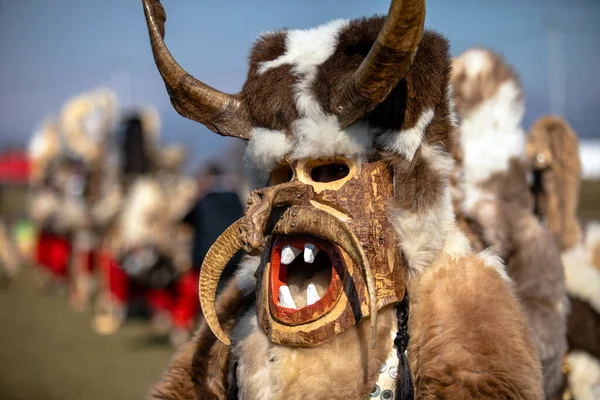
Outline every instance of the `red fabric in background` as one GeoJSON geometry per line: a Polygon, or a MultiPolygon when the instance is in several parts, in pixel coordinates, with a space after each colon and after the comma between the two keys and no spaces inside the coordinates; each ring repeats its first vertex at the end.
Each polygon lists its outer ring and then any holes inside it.
{"type": "Polygon", "coordinates": [[[36,252],[36,258],[37,264],[51,272],[55,277],[62,278],[68,278],[68,272],[69,260],[71,252],[71,244],[65,237],[45,232],[41,232],[38,237],[36,252]]]}
{"type": "Polygon", "coordinates": [[[145,288],[131,283],[125,271],[120,268],[115,258],[107,252],[100,253],[100,266],[102,270],[102,274],[112,296],[116,300],[121,303],[127,303],[132,295],[142,294],[146,301],[152,310],[162,309],[170,311],[173,301],[172,295],[168,290],[164,289],[145,288]]]}
{"type": "Polygon", "coordinates": [[[180,328],[191,329],[193,321],[199,309],[198,288],[199,269],[193,268],[180,276],[176,284],[176,295],[172,313],[173,325],[180,328]]]}
{"type": "Polygon", "coordinates": [[[88,251],[83,254],[82,257],[85,257],[83,261],[85,266],[85,270],[91,274],[94,271],[95,267],[95,257],[96,255],[94,251],[88,251]]]}
{"type": "Polygon", "coordinates": [[[129,299],[129,296],[137,294],[142,290],[144,299],[145,299],[152,311],[164,310],[170,312],[174,326],[187,329],[191,329],[195,317],[199,310],[198,289],[198,285],[199,269],[191,269],[179,277],[175,285],[175,292],[165,289],[143,288],[130,285],[129,277],[119,266],[114,257],[104,251],[100,256],[100,268],[102,268],[104,278],[108,284],[109,290],[113,298],[122,303],[126,303],[129,299]]]}
{"type": "Polygon", "coordinates": [[[106,284],[113,299],[121,303],[126,303],[128,300],[128,278],[125,272],[119,268],[115,258],[109,253],[104,251],[99,253],[99,264],[104,282],[106,284]]]}
{"type": "Polygon", "coordinates": [[[19,184],[24,184],[28,182],[30,171],[30,164],[26,154],[21,151],[8,151],[0,154],[0,183],[19,184]]]}

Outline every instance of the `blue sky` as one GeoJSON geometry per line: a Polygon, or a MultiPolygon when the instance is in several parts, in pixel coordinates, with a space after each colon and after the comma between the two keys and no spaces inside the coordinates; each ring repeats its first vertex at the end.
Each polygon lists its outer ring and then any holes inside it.
{"type": "MultiPolygon", "coordinates": [[[[163,119],[163,141],[171,143],[179,142],[186,145],[192,156],[192,163],[219,151],[228,141],[210,133],[202,126],[179,116],[171,107],[166,92],[153,63],[140,0],[0,0],[0,148],[25,142],[44,116],[55,114],[70,95],[100,85],[110,85],[116,90],[124,107],[153,103],[161,112],[163,119]]],[[[551,111],[550,90],[548,24],[555,25],[560,32],[558,39],[565,58],[560,76],[564,77],[563,111],[581,137],[600,138],[600,82],[596,73],[600,68],[600,1],[590,0],[428,0],[426,25],[449,37],[454,55],[472,46],[483,45],[503,53],[519,72],[525,87],[527,106],[525,128],[540,115],[551,111]]],[[[235,92],[240,89],[246,75],[246,57],[254,38],[262,32],[276,28],[307,28],[337,18],[349,18],[387,13],[388,0],[162,0],[167,12],[167,42],[176,58],[188,72],[221,90],[235,92]]]]}

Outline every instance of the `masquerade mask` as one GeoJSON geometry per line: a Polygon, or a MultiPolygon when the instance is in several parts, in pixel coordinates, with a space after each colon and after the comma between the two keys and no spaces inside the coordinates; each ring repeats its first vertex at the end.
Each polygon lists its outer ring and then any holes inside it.
{"type": "MultiPolygon", "coordinates": [[[[338,158],[296,161],[275,171],[272,178],[277,182],[283,171],[289,171],[291,181],[253,192],[249,198],[246,215],[219,238],[207,255],[201,271],[201,301],[207,322],[213,313],[216,286],[227,261],[242,247],[248,252],[263,251],[262,263],[258,270],[257,313],[261,326],[275,343],[297,346],[314,346],[353,326],[365,317],[370,316],[374,328],[377,310],[385,306],[402,300],[405,288],[405,268],[397,242],[397,238],[387,217],[385,206],[393,193],[392,170],[383,160],[361,161],[338,158]]],[[[216,323],[213,327],[218,339],[229,341],[216,323]]]]}

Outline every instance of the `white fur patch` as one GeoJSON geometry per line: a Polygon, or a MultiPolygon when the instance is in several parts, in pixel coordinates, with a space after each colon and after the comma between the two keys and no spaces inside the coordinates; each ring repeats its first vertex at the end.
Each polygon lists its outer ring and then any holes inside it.
{"type": "Polygon", "coordinates": [[[257,281],[256,280],[255,273],[260,263],[260,256],[251,256],[247,255],[242,259],[236,272],[237,284],[239,290],[245,296],[250,294],[255,290],[257,281]]]}
{"type": "Polygon", "coordinates": [[[257,189],[266,185],[269,175],[269,171],[291,151],[293,143],[287,139],[285,134],[279,131],[262,128],[254,128],[251,138],[248,142],[244,159],[244,166],[248,173],[250,189],[257,189]]]}
{"type": "Polygon", "coordinates": [[[278,161],[282,159],[292,148],[292,143],[286,139],[285,133],[279,131],[262,128],[254,128],[251,138],[248,143],[246,152],[246,156],[251,159],[254,166],[259,169],[266,170],[272,169],[278,161]]]}
{"type": "Polygon", "coordinates": [[[240,399],[254,400],[275,398],[271,382],[271,376],[273,372],[273,366],[270,362],[270,351],[273,347],[258,325],[256,311],[253,306],[234,326],[231,333],[231,349],[232,353],[239,357],[237,369],[236,373],[239,386],[239,395],[240,399]],[[249,347],[252,351],[247,351],[249,347]]]}
{"type": "Polygon", "coordinates": [[[395,132],[390,132],[380,136],[377,140],[379,145],[383,147],[387,151],[402,155],[411,162],[424,137],[425,131],[433,119],[434,115],[434,109],[428,109],[423,111],[415,125],[411,128],[395,132]]]}
{"type": "Polygon", "coordinates": [[[399,237],[401,245],[410,267],[411,273],[421,274],[438,256],[443,248],[447,239],[447,235],[455,225],[454,212],[451,200],[450,190],[447,186],[437,204],[424,213],[414,213],[407,210],[395,210],[390,217],[395,230],[399,237]]]}
{"type": "Polygon", "coordinates": [[[470,49],[464,53],[461,57],[464,61],[466,68],[466,72],[468,76],[474,76],[480,73],[483,69],[491,64],[491,60],[485,50],[479,49],[470,49]]]}
{"type": "Polygon", "coordinates": [[[430,168],[434,171],[438,172],[443,179],[448,178],[455,167],[455,159],[445,150],[440,146],[426,143],[421,146],[421,154],[430,168]]]}
{"type": "Polygon", "coordinates": [[[337,116],[322,114],[314,118],[302,118],[294,122],[292,127],[294,134],[295,143],[292,158],[295,159],[329,157],[342,154],[351,157],[355,157],[364,155],[371,151],[372,145],[372,140],[376,130],[370,128],[366,122],[358,122],[341,131],[337,116]]]}
{"type": "Polygon", "coordinates": [[[468,239],[464,233],[456,226],[454,226],[447,235],[443,250],[443,253],[448,255],[453,258],[459,258],[464,257],[471,253],[472,250],[468,239]]]}
{"type": "Polygon", "coordinates": [[[286,32],[286,52],[275,60],[265,62],[261,63],[258,72],[261,74],[269,70],[285,64],[294,64],[299,73],[305,73],[309,71],[312,66],[320,65],[332,55],[337,45],[337,38],[339,33],[342,28],[348,25],[349,21],[342,19],[337,19],[323,25],[309,29],[303,30],[290,30],[286,32]]]}
{"type": "Polygon", "coordinates": [[[566,359],[570,372],[568,375],[568,384],[575,399],[582,400],[596,400],[600,399],[600,364],[599,360],[588,354],[580,351],[576,351],[568,354],[566,359]]]}
{"type": "Polygon", "coordinates": [[[149,242],[153,242],[153,239],[157,233],[153,221],[149,220],[149,216],[163,215],[165,210],[168,206],[168,202],[165,194],[157,179],[146,177],[139,177],[133,184],[124,202],[119,222],[121,237],[120,236],[121,245],[126,246],[134,246],[143,244],[149,242]]]}
{"type": "MultiPolygon", "coordinates": [[[[523,114],[523,102],[517,99],[521,91],[513,81],[506,81],[493,97],[480,105],[475,111],[461,121],[460,130],[460,143],[464,156],[463,161],[465,198],[473,205],[482,195],[479,185],[484,182],[494,173],[508,170],[510,159],[525,159],[525,133],[520,125],[523,114]]],[[[465,211],[470,211],[469,206],[465,205],[465,211]]]]}
{"type": "Polygon", "coordinates": [[[448,107],[450,115],[450,123],[452,128],[454,128],[458,126],[458,117],[455,108],[455,102],[454,91],[453,87],[449,82],[447,89],[446,99],[448,104],[448,107]]]}
{"type": "Polygon", "coordinates": [[[490,267],[496,270],[503,279],[508,282],[512,282],[506,271],[506,268],[504,262],[493,247],[489,247],[476,255],[485,262],[486,266],[490,267]]]}
{"type": "Polygon", "coordinates": [[[562,258],[565,274],[565,283],[569,294],[575,297],[587,302],[600,314],[600,273],[590,262],[582,245],[578,244],[577,246],[567,251],[563,252],[562,258]]]}
{"type": "Polygon", "coordinates": [[[35,131],[29,142],[28,149],[28,156],[31,158],[37,158],[42,157],[50,152],[51,148],[56,144],[52,142],[52,137],[46,133],[46,126],[44,126],[35,131]]]}

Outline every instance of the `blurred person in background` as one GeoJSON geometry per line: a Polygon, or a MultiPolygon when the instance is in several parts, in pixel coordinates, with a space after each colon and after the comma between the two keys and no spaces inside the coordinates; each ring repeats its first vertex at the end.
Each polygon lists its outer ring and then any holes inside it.
{"type": "MultiPolygon", "coordinates": [[[[243,216],[244,209],[232,180],[218,163],[212,162],[201,172],[198,183],[199,189],[197,202],[183,220],[192,227],[194,236],[192,251],[192,260],[195,279],[194,297],[190,301],[190,306],[193,299],[194,306],[198,310],[197,290],[198,275],[205,256],[212,245],[226,228],[243,216]]],[[[232,277],[243,254],[239,252],[229,263],[223,274],[218,290],[219,292],[228,279],[232,277]]]]}

